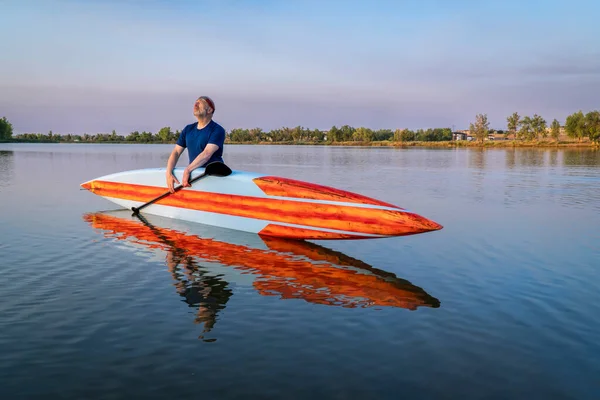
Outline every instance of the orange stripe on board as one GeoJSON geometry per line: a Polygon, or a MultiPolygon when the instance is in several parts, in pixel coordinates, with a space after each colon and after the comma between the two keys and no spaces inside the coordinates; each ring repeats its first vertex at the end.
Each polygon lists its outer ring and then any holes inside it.
{"type": "Polygon", "coordinates": [[[354,193],[325,186],[284,178],[268,176],[268,177],[255,178],[253,181],[265,194],[275,196],[299,198],[319,200],[337,201],[376,205],[402,209],[395,205],[354,193]]]}
{"type": "Polygon", "coordinates": [[[259,235],[270,236],[274,236],[279,238],[300,239],[312,239],[316,240],[323,239],[356,239],[377,238],[377,236],[366,236],[332,232],[287,226],[275,224],[269,224],[258,233],[259,235]]]}
{"type": "MultiPolygon", "coordinates": [[[[347,206],[289,201],[278,199],[264,198],[186,190],[181,190],[156,202],[157,204],[182,208],[285,223],[368,234],[390,236],[407,235],[441,229],[440,225],[416,214],[405,212],[400,210],[396,211],[347,206]]],[[[95,181],[84,186],[97,195],[128,200],[146,202],[164,193],[166,188],[159,187],[127,184],[115,182],[95,181]]]]}
{"type": "MultiPolygon", "coordinates": [[[[261,235],[261,240],[272,250],[281,253],[296,253],[300,252],[306,257],[312,261],[318,263],[327,262],[341,266],[352,266],[367,270],[374,270],[374,268],[364,262],[337,251],[309,242],[302,240],[291,240],[270,236],[261,235]]],[[[381,270],[376,270],[377,274],[384,276],[396,276],[389,272],[381,270]]]]}

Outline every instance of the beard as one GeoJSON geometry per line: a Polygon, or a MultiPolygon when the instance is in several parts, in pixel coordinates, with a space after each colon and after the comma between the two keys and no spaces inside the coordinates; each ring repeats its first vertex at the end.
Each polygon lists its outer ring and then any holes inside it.
{"type": "Polygon", "coordinates": [[[206,118],[209,114],[208,112],[209,108],[207,107],[198,107],[198,108],[194,110],[194,114],[196,117],[197,118],[206,118]]]}

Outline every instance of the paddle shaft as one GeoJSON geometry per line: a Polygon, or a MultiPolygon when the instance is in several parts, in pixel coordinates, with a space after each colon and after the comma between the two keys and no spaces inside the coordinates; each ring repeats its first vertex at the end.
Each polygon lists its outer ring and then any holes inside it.
{"type": "MultiPolygon", "coordinates": [[[[168,191],[163,194],[136,208],[137,207],[132,207],[132,212],[133,210],[134,214],[138,214],[140,210],[144,208],[149,205],[150,205],[163,198],[169,196],[167,195],[173,194],[169,191],[168,191]]],[[[189,181],[189,185],[207,175],[206,170],[202,173],[202,174],[189,181]]],[[[176,187],[174,189],[175,192],[183,188],[183,185],[180,185],[176,187]]]]}

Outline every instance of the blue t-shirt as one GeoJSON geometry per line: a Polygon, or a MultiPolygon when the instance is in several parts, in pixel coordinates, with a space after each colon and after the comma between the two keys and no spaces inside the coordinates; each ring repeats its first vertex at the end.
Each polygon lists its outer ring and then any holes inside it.
{"type": "Polygon", "coordinates": [[[188,149],[189,159],[190,164],[201,153],[210,142],[220,147],[205,164],[199,167],[205,167],[209,162],[219,161],[223,162],[223,147],[225,139],[225,132],[224,128],[213,120],[211,120],[208,125],[201,129],[197,129],[197,122],[187,125],[182,131],[177,141],[177,145],[181,146],[188,149]]]}

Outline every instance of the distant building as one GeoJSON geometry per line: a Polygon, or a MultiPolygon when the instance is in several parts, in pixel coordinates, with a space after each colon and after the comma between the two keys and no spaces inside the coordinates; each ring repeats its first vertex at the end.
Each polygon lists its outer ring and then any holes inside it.
{"type": "Polygon", "coordinates": [[[493,134],[489,134],[487,140],[494,141],[500,141],[507,140],[507,139],[506,135],[499,133],[491,133],[493,134]]]}
{"type": "Polygon", "coordinates": [[[466,132],[462,131],[457,131],[452,133],[452,140],[456,141],[461,140],[467,140],[469,135],[466,132]]]}

